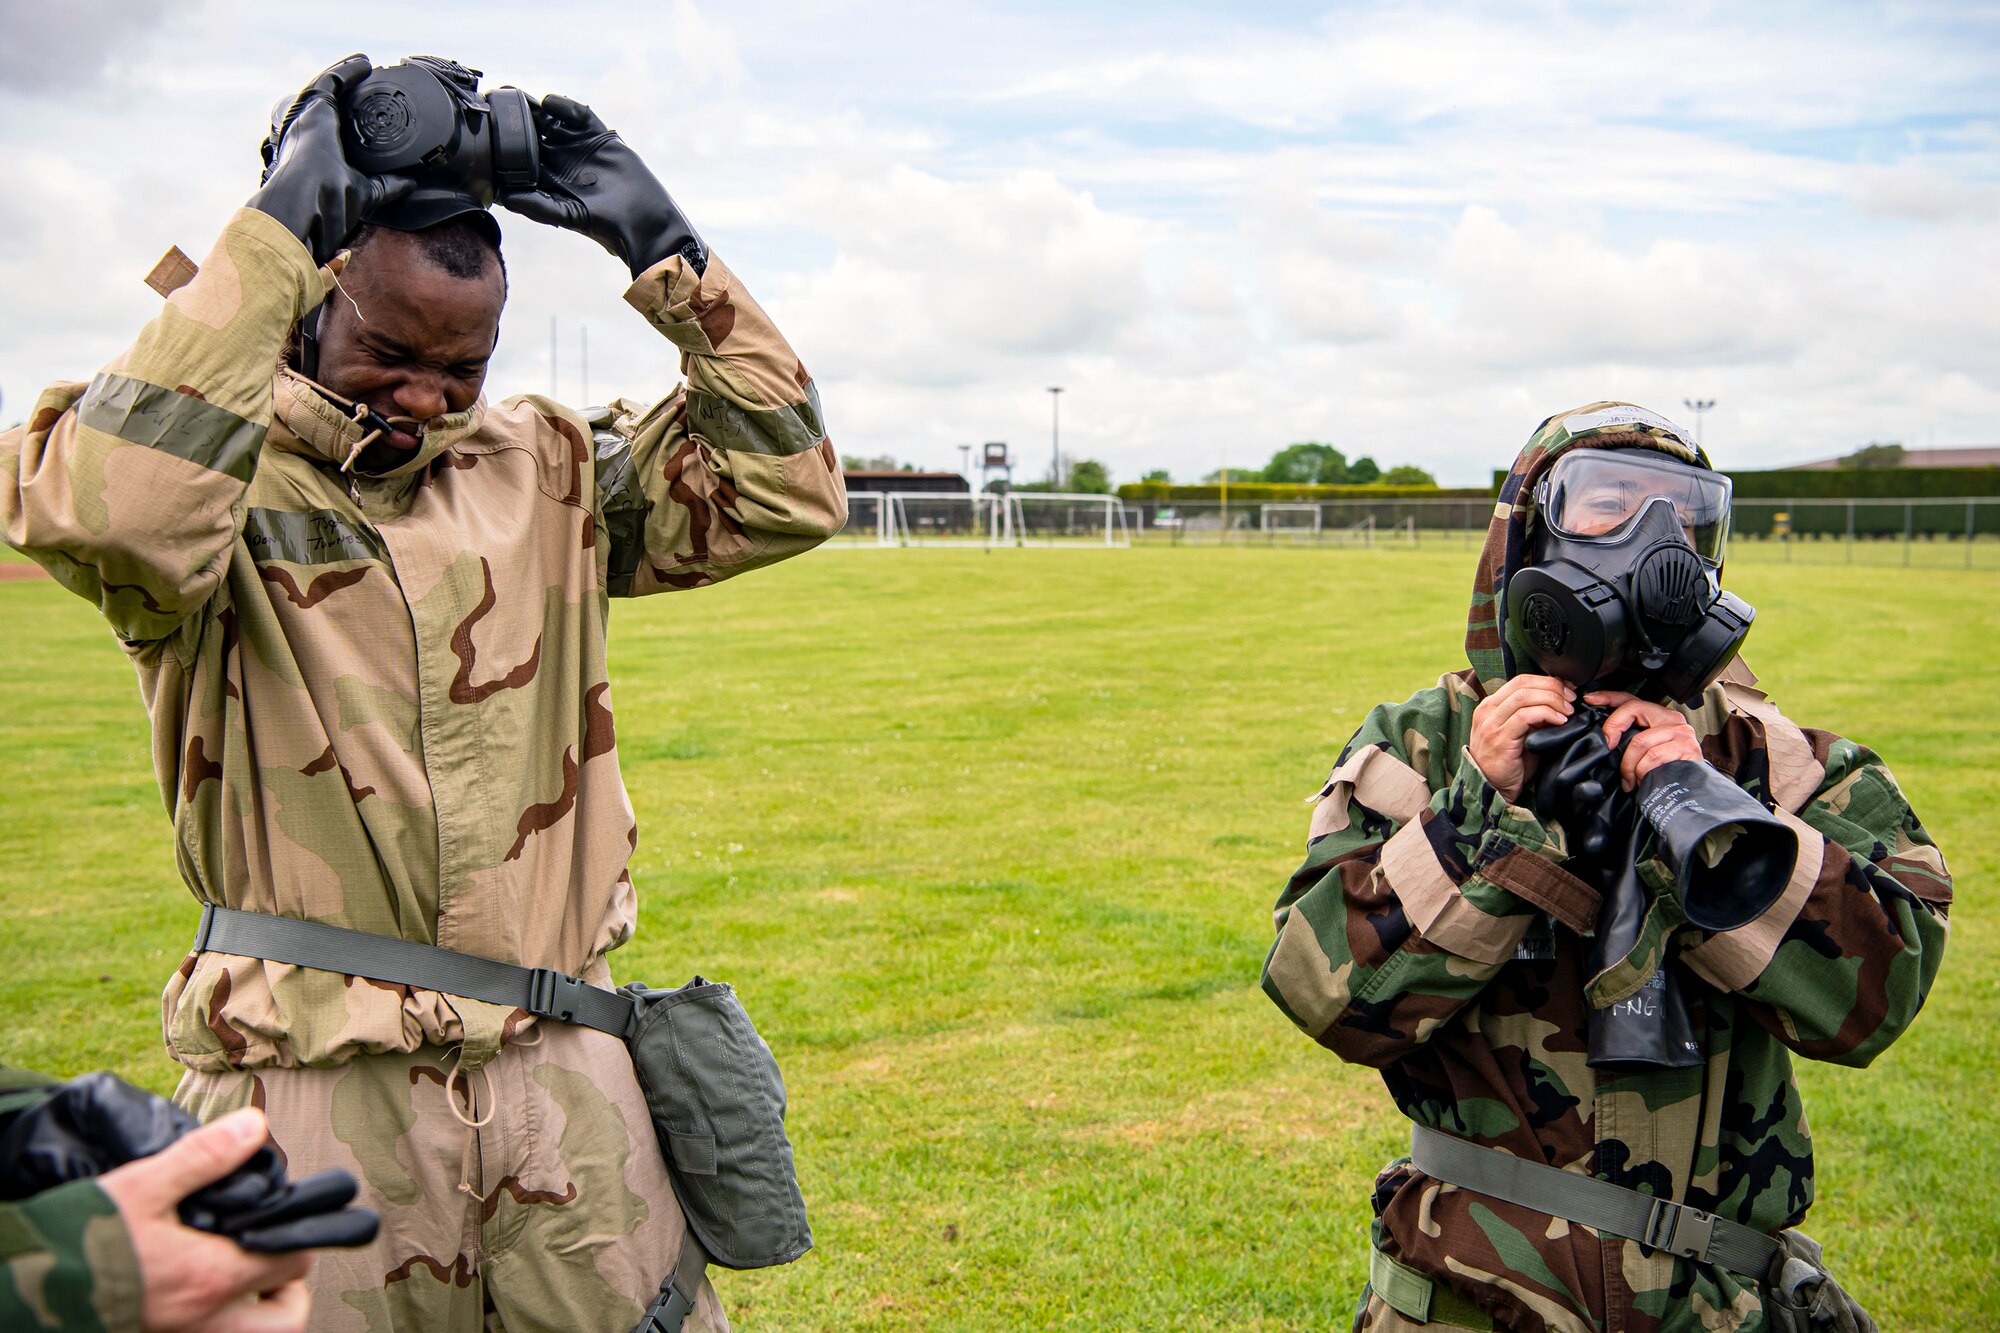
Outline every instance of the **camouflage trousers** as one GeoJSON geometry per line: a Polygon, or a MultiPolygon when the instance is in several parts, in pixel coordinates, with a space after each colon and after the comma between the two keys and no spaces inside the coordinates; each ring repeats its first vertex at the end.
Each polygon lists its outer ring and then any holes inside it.
{"type": "MultiPolygon", "coordinates": [[[[273,1068],[219,1074],[188,1072],[175,1100],[205,1121],[244,1105],[261,1105],[294,1177],[341,1166],[361,1180],[361,1203],[383,1215],[382,1233],[369,1248],[320,1252],[311,1275],[313,1333],[498,1333],[629,1333],[678,1257],[685,1228],[625,1046],[614,1037],[593,1030],[546,1021],[477,1070],[458,1071],[453,1050],[429,1046],[412,1053],[364,1056],[335,1069],[273,1068]]],[[[726,1333],[729,1327],[713,1288],[705,1279],[687,1333],[726,1333]]]]}
{"type": "Polygon", "coordinates": [[[1389,1305],[1370,1288],[1364,1287],[1353,1325],[1354,1333],[1491,1333],[1494,1327],[1490,1319],[1474,1311],[1467,1312],[1463,1323],[1443,1315],[1421,1322],[1401,1313],[1389,1305]]]}

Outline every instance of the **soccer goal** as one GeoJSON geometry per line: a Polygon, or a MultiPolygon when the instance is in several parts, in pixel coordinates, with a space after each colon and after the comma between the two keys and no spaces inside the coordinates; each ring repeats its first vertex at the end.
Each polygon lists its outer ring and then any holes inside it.
{"type": "Polygon", "coordinates": [[[1333,544],[1347,546],[1373,547],[1378,524],[1373,514],[1368,514],[1353,522],[1338,525],[1325,534],[1333,544]]]}
{"type": "Polygon", "coordinates": [[[1323,512],[1320,504],[1272,502],[1259,504],[1260,526],[1267,536],[1268,541],[1274,545],[1282,535],[1288,542],[1317,541],[1323,529],[1323,512]]]}
{"type": "Polygon", "coordinates": [[[884,545],[904,546],[1001,545],[1013,543],[1012,515],[1000,495],[981,493],[893,492],[886,494],[885,532],[884,545]]]}
{"type": "Polygon", "coordinates": [[[847,495],[848,511],[847,521],[835,538],[845,544],[860,546],[871,545],[880,546],[889,544],[887,521],[889,509],[885,496],[879,492],[853,491],[847,495]]]}
{"type": "Polygon", "coordinates": [[[1013,492],[1006,496],[1013,545],[1130,547],[1131,541],[1125,508],[1114,495],[1025,492],[1013,492]]]}

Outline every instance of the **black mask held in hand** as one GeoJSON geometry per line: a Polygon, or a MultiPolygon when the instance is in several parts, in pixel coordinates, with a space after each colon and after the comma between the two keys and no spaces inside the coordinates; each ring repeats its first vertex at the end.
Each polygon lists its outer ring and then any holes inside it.
{"type": "Polygon", "coordinates": [[[540,173],[540,147],[530,97],[518,88],[501,87],[479,94],[480,72],[447,59],[412,55],[399,64],[373,70],[347,93],[341,104],[341,127],[347,160],[360,170],[379,177],[396,173],[414,178],[416,188],[396,202],[370,213],[366,221],[404,231],[419,230],[465,212],[488,209],[501,192],[532,188],[540,173]]]}
{"type": "MultiPolygon", "coordinates": [[[[106,1072],[97,1072],[69,1081],[35,1104],[17,1113],[0,1132],[0,1200],[20,1200],[76,1179],[93,1177],[164,1150],[200,1125],[189,1113],[106,1072]]],[[[268,1143],[230,1175],[188,1196],[178,1207],[186,1225],[227,1237],[248,1251],[273,1252],[328,1246],[349,1247],[371,1243],[379,1229],[379,1217],[371,1210],[348,1207],[358,1191],[354,1176],[336,1168],[296,1182],[287,1180],[285,1167],[268,1143]]]]}
{"type": "Polygon", "coordinates": [[[260,189],[247,201],[249,206],[277,220],[304,244],[317,264],[327,264],[363,220],[412,191],[415,182],[407,176],[371,172],[352,165],[345,154],[338,107],[352,89],[371,76],[372,67],[365,56],[353,55],[329,68],[274,112],[272,130],[263,145],[264,172],[260,189]]]}
{"type": "Polygon", "coordinates": [[[1626,689],[1641,696],[1693,703],[1738,653],[1756,613],[1743,599],[1720,588],[1718,573],[1691,544],[1671,500],[1657,496],[1647,501],[1633,520],[1602,536],[1572,536],[1544,524],[1535,536],[1533,564],[1514,573],[1506,584],[1506,609],[1512,632],[1544,672],[1579,685],[1626,689]]]}

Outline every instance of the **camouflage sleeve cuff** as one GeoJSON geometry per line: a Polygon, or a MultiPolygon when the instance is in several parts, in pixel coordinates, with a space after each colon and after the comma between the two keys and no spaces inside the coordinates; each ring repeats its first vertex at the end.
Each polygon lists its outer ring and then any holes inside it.
{"type": "Polygon", "coordinates": [[[1527,851],[1557,863],[1567,857],[1560,830],[1546,825],[1529,809],[1509,802],[1489,780],[1473,759],[1469,747],[1462,749],[1451,790],[1457,798],[1448,808],[1464,811],[1459,827],[1467,837],[1474,866],[1478,869],[1516,850],[1527,851]]]}
{"type": "Polygon", "coordinates": [[[137,1258],[129,1234],[111,1198],[92,1180],[77,1180],[9,1207],[0,1207],[0,1325],[10,1328],[54,1327],[63,1330],[101,1330],[105,1333],[137,1333],[140,1323],[142,1288],[137,1258]]]}
{"type": "Polygon", "coordinates": [[[1495,965],[1511,957],[1535,916],[1535,908],[1556,901],[1575,908],[1566,889],[1536,855],[1551,839],[1532,813],[1507,803],[1465,752],[1450,784],[1438,791],[1421,817],[1407,823],[1383,844],[1380,865],[1412,925],[1432,945],[1480,964],[1495,965]]]}
{"type": "Polygon", "coordinates": [[[727,299],[737,280],[729,268],[711,252],[704,271],[698,274],[679,253],[671,255],[641,273],[628,287],[623,298],[655,328],[683,351],[691,355],[712,356],[730,328],[718,324],[711,312],[724,312],[733,323],[733,307],[727,299]]]}

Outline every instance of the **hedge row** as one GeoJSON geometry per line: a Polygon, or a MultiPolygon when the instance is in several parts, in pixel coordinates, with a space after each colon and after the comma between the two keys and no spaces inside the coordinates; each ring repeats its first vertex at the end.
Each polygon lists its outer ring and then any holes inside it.
{"type": "Polygon", "coordinates": [[[2000,467],[1942,468],[1899,468],[1729,472],[1737,499],[1914,498],[1980,497],[2000,495],[2000,467]]]}
{"type": "MultiPolygon", "coordinates": [[[[1729,471],[1736,499],[1914,499],[2000,496],[2000,467],[1932,468],[1901,467],[1872,469],[1729,471]]],[[[1502,468],[1494,472],[1494,494],[1508,473],[1502,468]]]]}
{"type": "MultiPolygon", "coordinates": [[[[1256,482],[1231,483],[1227,490],[1230,501],[1243,503],[1322,502],[1344,500],[1438,499],[1489,500],[1495,492],[1481,488],[1443,488],[1428,486],[1285,484],[1256,482]]],[[[1121,484],[1116,491],[1125,502],[1216,502],[1222,498],[1221,487],[1215,484],[1183,485],[1155,482],[1121,484]]]]}

